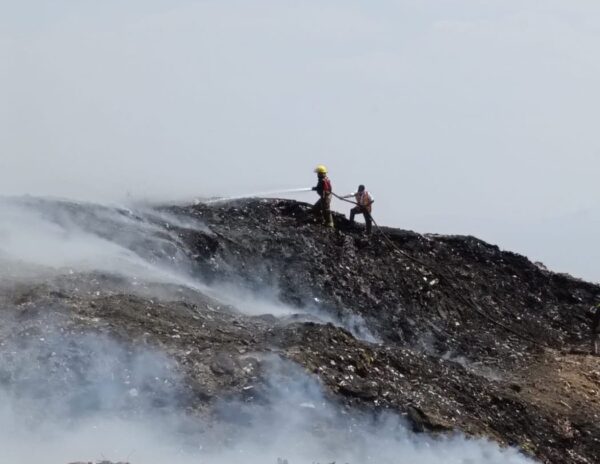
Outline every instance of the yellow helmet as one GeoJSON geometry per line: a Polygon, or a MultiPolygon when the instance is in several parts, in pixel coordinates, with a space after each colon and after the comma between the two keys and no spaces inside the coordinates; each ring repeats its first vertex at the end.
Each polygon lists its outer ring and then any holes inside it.
{"type": "Polygon", "coordinates": [[[323,165],[319,165],[315,168],[314,172],[318,174],[327,174],[328,172],[327,168],[323,165]]]}

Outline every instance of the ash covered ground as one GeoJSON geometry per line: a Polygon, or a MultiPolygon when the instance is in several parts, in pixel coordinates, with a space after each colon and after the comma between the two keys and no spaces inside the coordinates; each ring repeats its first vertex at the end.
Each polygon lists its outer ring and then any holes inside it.
{"type": "Polygon", "coordinates": [[[596,285],[549,271],[519,255],[503,251],[473,237],[424,235],[384,227],[369,238],[337,214],[335,231],[313,223],[309,205],[289,200],[253,199],[220,204],[131,209],[28,198],[2,201],[0,307],[0,424],[11,427],[2,446],[11,463],[125,461],[135,464],[211,462],[325,462],[600,463],[600,359],[589,355],[589,309],[600,290],[596,285]]]}

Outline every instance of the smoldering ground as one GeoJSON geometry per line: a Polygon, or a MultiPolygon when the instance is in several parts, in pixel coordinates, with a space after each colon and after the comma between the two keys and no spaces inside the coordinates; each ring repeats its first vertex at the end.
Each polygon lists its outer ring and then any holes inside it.
{"type": "Polygon", "coordinates": [[[193,400],[174,361],[154,349],[130,346],[107,335],[62,331],[60,325],[48,324],[42,332],[31,331],[3,338],[2,349],[5,354],[0,361],[0,426],[5,432],[0,437],[3,462],[15,464],[38,462],[64,463],[79,460],[111,459],[143,464],[182,463],[275,463],[279,457],[293,464],[314,462],[383,463],[419,462],[426,463],[525,463],[529,461],[513,450],[502,450],[490,443],[457,436],[435,439],[412,434],[400,418],[391,414],[369,415],[342,408],[325,395],[319,383],[295,365],[272,356],[258,357],[263,375],[255,386],[241,397],[224,398],[216,403],[209,414],[191,414],[188,407],[193,400]]]}
{"type": "MultiPolygon", "coordinates": [[[[322,308],[319,301],[301,309],[282,302],[278,296],[277,279],[265,269],[255,271],[255,275],[262,277],[252,284],[235,277],[236,272],[233,268],[230,279],[207,282],[195,265],[193,255],[179,235],[182,230],[211,234],[210,229],[202,222],[193,218],[172,213],[165,209],[147,205],[125,206],[114,206],[30,197],[0,198],[0,262],[4,263],[0,275],[5,280],[21,281],[35,279],[42,281],[48,277],[65,274],[98,272],[122,277],[118,287],[125,291],[146,296],[177,298],[197,292],[221,302],[222,306],[249,315],[271,315],[284,318],[300,315],[313,320],[342,326],[360,338],[373,342],[377,340],[360,316],[354,315],[340,318],[322,308]]],[[[107,292],[107,287],[98,290],[107,292]]]]}
{"type": "MultiPolygon", "coordinates": [[[[1,342],[0,377],[0,428],[10,431],[0,437],[0,447],[11,464],[36,462],[43,459],[59,463],[82,459],[93,460],[103,457],[142,464],[177,463],[262,463],[284,458],[293,463],[314,462],[424,462],[489,463],[526,462],[515,450],[501,450],[495,445],[458,436],[435,440],[410,433],[401,418],[393,415],[372,416],[345,409],[326,397],[317,381],[290,363],[270,357],[261,360],[261,378],[242,394],[216,401],[209,413],[200,407],[177,363],[155,346],[135,345],[121,336],[116,339],[107,328],[90,332],[61,320],[44,319],[42,306],[32,325],[26,325],[16,316],[10,320],[6,306],[1,342]]],[[[292,315],[271,290],[258,294],[237,290],[232,282],[208,285],[194,279],[193,265],[173,228],[180,227],[205,227],[200,223],[159,213],[143,214],[126,209],[32,199],[2,202],[1,243],[0,248],[4,267],[3,286],[34,279],[48,282],[48,277],[72,279],[76,286],[94,285],[84,277],[99,272],[113,276],[123,292],[140,293],[146,297],[165,288],[184,288],[192,292],[206,291],[253,315],[269,312],[284,318],[292,315]]],[[[317,300],[312,311],[322,310],[317,300]]]]}

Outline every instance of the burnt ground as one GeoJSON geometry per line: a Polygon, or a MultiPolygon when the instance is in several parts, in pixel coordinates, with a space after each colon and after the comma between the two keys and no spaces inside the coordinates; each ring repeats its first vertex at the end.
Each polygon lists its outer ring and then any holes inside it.
{"type": "Polygon", "coordinates": [[[555,274],[517,254],[507,252],[473,237],[424,235],[384,227],[368,240],[360,227],[352,229],[342,216],[336,215],[336,231],[313,224],[308,205],[290,200],[253,200],[223,204],[162,208],[175,216],[198,219],[209,227],[204,231],[172,225],[167,226],[184,244],[196,275],[207,283],[231,282],[251,289],[276,288],[280,300],[300,310],[319,311],[343,323],[334,325],[299,317],[248,316],[195,291],[165,286],[161,299],[128,291],[118,277],[94,273],[80,274],[16,284],[5,279],[0,292],[3,319],[0,340],[3,346],[59,330],[61,334],[88,331],[108,334],[125,343],[158,347],[173,358],[186,378],[185,391],[179,392],[182,403],[192,414],[209,414],[216,401],[231,395],[247,396],[259,386],[263,367],[259,353],[270,353],[293,361],[320,378],[332,398],[350,408],[372,411],[393,410],[405,416],[416,432],[445,433],[457,429],[469,435],[487,437],[505,445],[515,446],[545,463],[600,463],[600,358],[589,356],[589,309],[600,287],[565,275],[555,274]],[[370,342],[352,334],[355,321],[362,321],[377,340],[370,342]]]}

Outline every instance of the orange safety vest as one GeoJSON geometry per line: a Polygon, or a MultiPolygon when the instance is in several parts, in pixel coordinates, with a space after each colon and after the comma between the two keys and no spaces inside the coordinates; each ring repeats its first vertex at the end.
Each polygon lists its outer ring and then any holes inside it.
{"type": "Polygon", "coordinates": [[[370,213],[371,213],[372,209],[372,198],[368,191],[364,190],[361,194],[361,192],[357,192],[354,196],[355,196],[356,203],[360,206],[364,208],[370,213]]]}

